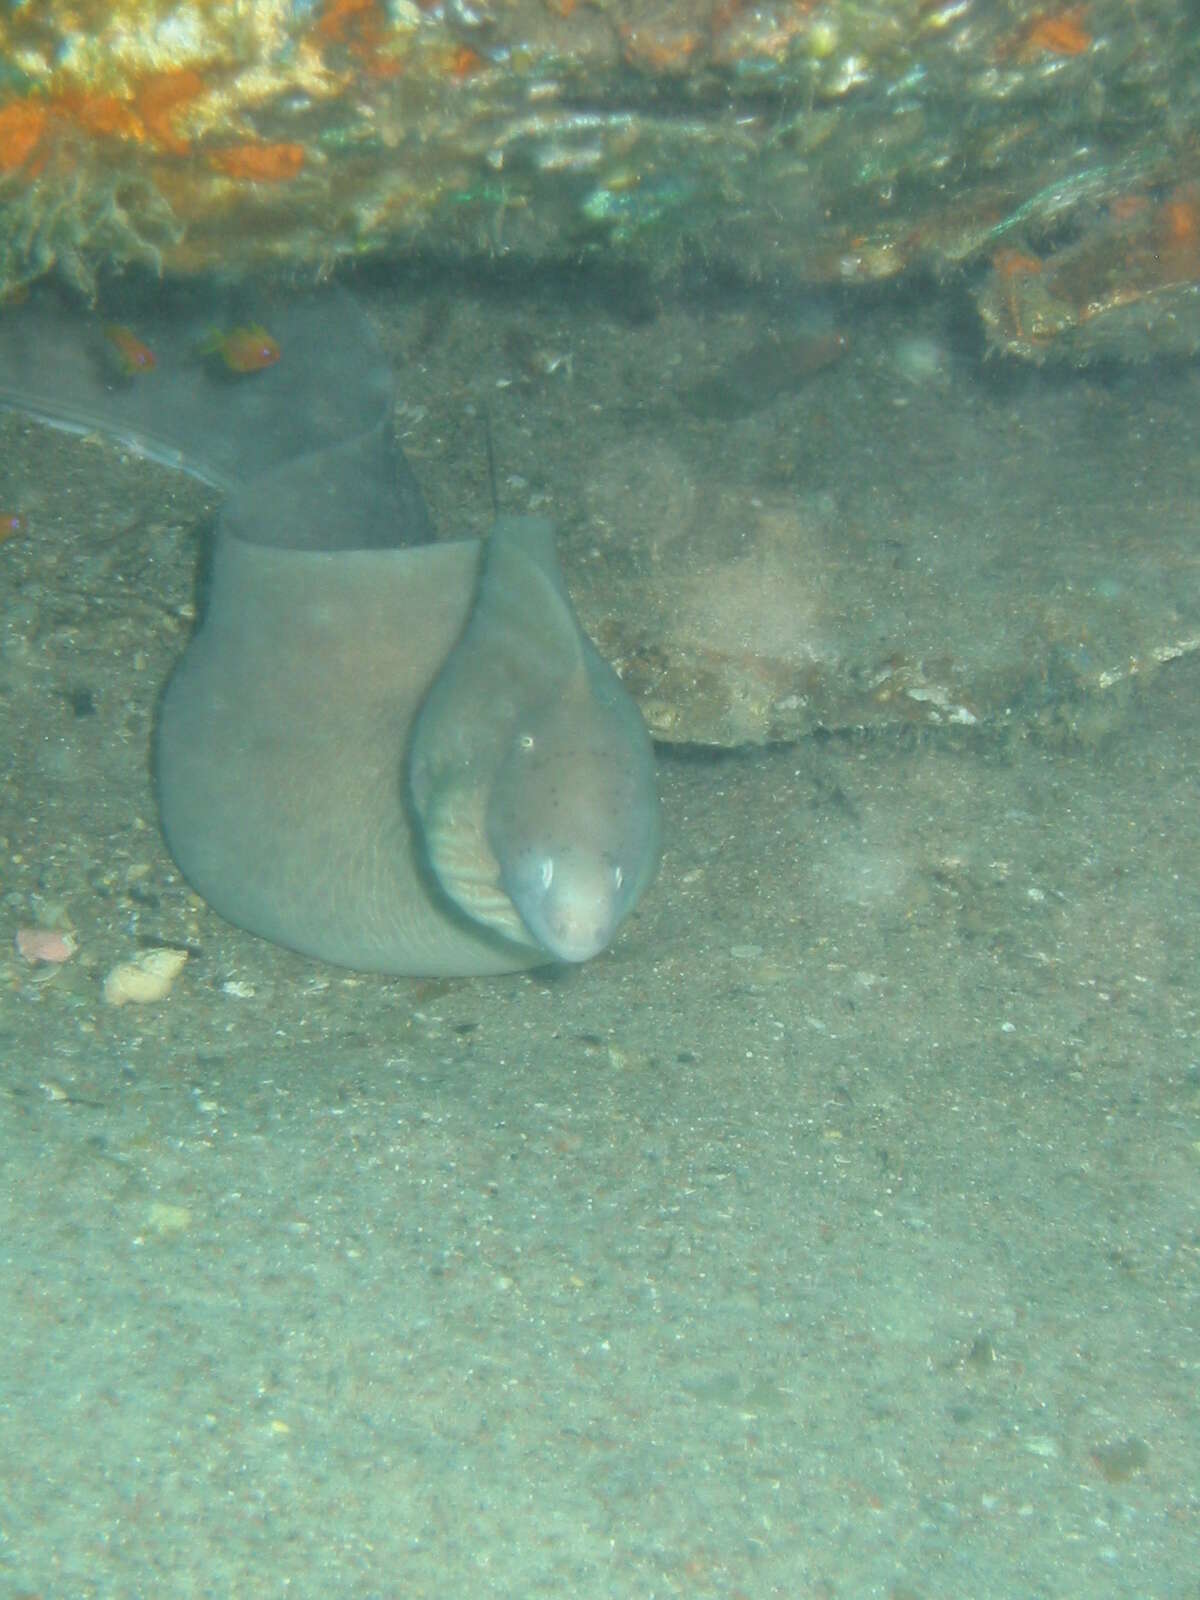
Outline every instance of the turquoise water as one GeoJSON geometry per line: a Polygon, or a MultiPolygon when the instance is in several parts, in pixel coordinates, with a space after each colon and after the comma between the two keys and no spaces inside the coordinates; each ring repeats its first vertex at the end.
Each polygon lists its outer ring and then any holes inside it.
{"type": "MultiPolygon", "coordinates": [[[[575,600],[604,654],[626,654],[603,594],[640,589],[675,662],[689,650],[698,685],[651,714],[693,716],[710,673],[753,720],[755,687],[777,663],[889,660],[942,633],[946,655],[876,694],[873,724],[735,752],[658,747],[666,846],[661,876],[609,953],[577,969],[437,984],[357,976],[289,953],[223,923],[186,889],[159,836],[147,753],[157,696],[191,626],[202,527],[217,500],[164,465],[11,417],[0,420],[0,481],[27,530],[0,547],[0,702],[8,764],[0,806],[5,944],[22,924],[70,926],[80,948],[58,972],[4,957],[5,1183],[0,1584],[15,1595],[662,1596],[1168,1596],[1194,1591],[1196,1494],[1198,771],[1191,370],[1061,378],[987,370],[930,303],[899,302],[850,317],[847,356],[740,417],[696,418],[678,395],[770,334],[775,307],[670,305],[633,327],[613,301],[491,301],[359,288],[399,374],[398,433],[441,530],[476,535],[493,517],[480,415],[491,411],[502,501],[557,521],[575,600]],[[113,964],[161,943],[188,949],[186,969],[162,1002],[113,1010],[99,991],[113,964]],[[854,607],[827,574],[857,573],[854,607]],[[951,688],[940,721],[921,697],[951,688]]],[[[652,699],[651,668],[619,662],[652,699]]]]}

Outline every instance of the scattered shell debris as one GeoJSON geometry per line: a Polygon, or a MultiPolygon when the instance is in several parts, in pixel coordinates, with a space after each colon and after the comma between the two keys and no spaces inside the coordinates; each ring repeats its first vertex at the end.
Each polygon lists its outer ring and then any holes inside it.
{"type": "Polygon", "coordinates": [[[187,961],[188,953],[183,950],[167,947],[148,949],[132,960],[120,963],[111,969],[104,980],[103,997],[106,1003],[115,1006],[150,1003],[166,997],[187,961]]]}
{"type": "Polygon", "coordinates": [[[231,978],[222,983],[221,992],[230,998],[245,999],[255,998],[256,989],[253,983],[241,979],[231,978]]]}

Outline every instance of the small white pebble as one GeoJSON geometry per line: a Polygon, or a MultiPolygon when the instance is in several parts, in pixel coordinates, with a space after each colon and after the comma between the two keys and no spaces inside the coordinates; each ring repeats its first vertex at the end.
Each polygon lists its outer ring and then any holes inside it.
{"type": "Polygon", "coordinates": [[[103,996],[106,1003],[115,1006],[147,1003],[165,998],[189,957],[186,951],[165,947],[146,950],[131,961],[117,964],[104,979],[103,996]]]}

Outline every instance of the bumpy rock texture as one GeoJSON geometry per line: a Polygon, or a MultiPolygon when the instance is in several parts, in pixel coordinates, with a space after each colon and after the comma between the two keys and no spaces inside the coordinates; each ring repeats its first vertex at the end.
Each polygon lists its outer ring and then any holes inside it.
{"type": "Polygon", "coordinates": [[[258,0],[252,7],[154,0],[45,0],[0,15],[0,288],[12,289],[55,265],[88,287],[104,262],[243,272],[270,264],[312,277],[343,258],[413,247],[458,256],[514,254],[548,260],[595,250],[634,259],[660,277],[692,258],[796,282],[874,283],[918,266],[942,273],[964,262],[990,268],[978,298],[991,347],[1034,360],[1194,351],[1200,344],[1200,162],[1197,158],[1200,36],[1184,0],[1102,0],[1062,6],[1035,0],[784,0],[754,7],[739,0],[391,0],[258,0]]]}

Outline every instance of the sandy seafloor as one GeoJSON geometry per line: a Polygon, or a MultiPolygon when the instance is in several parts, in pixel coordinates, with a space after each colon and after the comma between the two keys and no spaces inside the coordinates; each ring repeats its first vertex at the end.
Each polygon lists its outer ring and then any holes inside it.
{"type": "MultiPolygon", "coordinates": [[[[3,1155],[0,1314],[0,1594],[32,1600],[138,1597],[835,1597],[1180,1597],[1200,1594],[1200,807],[1200,662],[1184,660],[1063,722],[1000,717],[975,729],[844,732],[769,751],[661,753],[667,846],[660,879],[610,953],[579,970],[437,984],[354,976],[272,947],[225,924],[187,892],[157,832],[147,749],[156,694],[185,638],[206,491],[118,450],[0,419],[0,500],[25,510],[28,531],[0,548],[3,1155]],[[187,946],[190,962],[167,1001],[114,1011],[99,995],[110,965],[159,942],[187,946]],[[18,925],[72,926],[81,948],[59,972],[34,971],[10,950],[18,925]]],[[[437,371],[441,312],[373,288],[372,310],[414,356],[405,442],[441,524],[478,532],[490,516],[477,432],[455,436],[453,419],[510,355],[437,371]]],[[[922,328],[910,382],[949,417],[969,402],[1010,418],[1027,401],[1065,420],[1076,474],[1116,471],[1105,448],[1080,458],[1080,411],[1108,395],[1132,417],[1166,391],[1194,418],[1195,371],[1024,377],[1006,390],[946,324],[908,301],[922,328]]],[[[583,364],[509,389],[507,494],[533,483],[569,522],[573,481],[597,455],[596,429],[636,431],[628,389],[661,381],[632,356],[612,366],[624,387],[571,411],[583,364]],[[578,456],[539,457],[537,410],[573,418],[578,456]]],[[[1190,515],[1198,462],[1195,435],[1146,426],[1147,513],[1128,538],[1152,544],[1164,501],[1190,515]]],[[[930,448],[890,467],[936,527],[944,490],[984,525],[1005,515],[985,470],[973,488],[930,448]]],[[[855,385],[885,368],[900,312],[883,303],[854,327],[855,385]]],[[[811,440],[809,391],[784,395],[738,427],[811,440]]],[[[850,415],[824,433],[825,481],[855,469],[850,415]]],[[[585,338],[619,348],[634,335],[591,304],[585,338]]],[[[1197,566],[1182,566],[1180,609],[1195,614],[1197,566]]],[[[508,321],[541,315],[509,300],[508,321]]]]}

